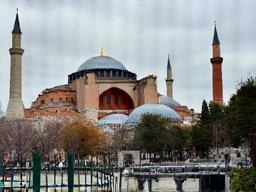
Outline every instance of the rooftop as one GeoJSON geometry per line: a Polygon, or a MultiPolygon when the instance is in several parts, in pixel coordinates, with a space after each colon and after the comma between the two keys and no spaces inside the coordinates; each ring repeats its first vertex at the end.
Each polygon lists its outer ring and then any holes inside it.
{"type": "Polygon", "coordinates": [[[44,94],[57,91],[61,91],[72,92],[75,90],[72,90],[66,83],[65,85],[61,85],[50,88],[45,89],[42,93],[44,94]]]}
{"type": "Polygon", "coordinates": [[[180,107],[181,106],[177,101],[166,96],[160,96],[159,99],[159,103],[167,106],[171,108],[180,107]]]}

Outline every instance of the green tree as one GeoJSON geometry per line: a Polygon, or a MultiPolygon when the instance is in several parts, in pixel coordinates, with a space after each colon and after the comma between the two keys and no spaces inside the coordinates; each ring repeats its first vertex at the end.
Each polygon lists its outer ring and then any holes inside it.
{"type": "Polygon", "coordinates": [[[149,115],[144,115],[141,121],[138,125],[135,132],[134,143],[137,148],[145,151],[151,153],[156,153],[161,155],[164,151],[178,150],[182,150],[185,145],[186,141],[185,135],[183,130],[176,124],[175,124],[168,119],[160,117],[160,116],[148,114],[149,115]]]}
{"type": "Polygon", "coordinates": [[[245,168],[238,168],[240,169],[235,169],[232,171],[231,180],[231,191],[234,192],[244,191],[249,192],[256,192],[256,169],[254,168],[247,169],[245,168]]]}
{"type": "Polygon", "coordinates": [[[255,167],[256,165],[256,148],[255,144],[256,136],[256,78],[249,77],[245,82],[241,82],[235,94],[231,98],[228,105],[226,113],[226,117],[228,121],[226,122],[228,127],[231,140],[231,144],[236,147],[244,144],[245,143],[249,143],[251,151],[251,158],[255,167]]]}
{"type": "Polygon", "coordinates": [[[207,154],[210,146],[211,145],[212,137],[210,126],[210,118],[209,109],[206,101],[204,100],[203,99],[202,105],[202,109],[200,119],[193,127],[192,125],[191,136],[193,145],[197,151],[200,155],[207,154]]]}
{"type": "Polygon", "coordinates": [[[169,124],[166,131],[167,140],[165,146],[166,144],[166,150],[179,150],[182,151],[186,144],[186,140],[187,138],[184,130],[180,127],[176,125],[171,125],[169,124]]]}
{"type": "Polygon", "coordinates": [[[200,120],[200,124],[204,125],[208,125],[210,121],[210,117],[208,105],[206,101],[204,99],[202,103],[202,108],[200,120]]]}
{"type": "Polygon", "coordinates": [[[225,142],[223,142],[225,137],[223,126],[223,119],[224,115],[223,110],[223,106],[217,104],[213,102],[210,102],[209,105],[209,117],[210,121],[208,125],[212,139],[212,146],[216,148],[223,147],[225,142]]]}
{"type": "Polygon", "coordinates": [[[139,148],[151,153],[155,153],[161,151],[166,148],[166,145],[168,137],[166,133],[167,133],[167,125],[168,121],[166,119],[162,118],[159,116],[149,114],[143,116],[141,121],[138,125],[135,132],[135,143],[139,148]]]}
{"type": "Polygon", "coordinates": [[[183,126],[182,129],[184,131],[185,141],[185,146],[186,150],[191,152],[192,151],[194,146],[193,145],[192,136],[191,138],[192,128],[194,126],[183,126]]]}
{"type": "Polygon", "coordinates": [[[208,151],[211,144],[211,138],[209,130],[204,126],[201,125],[201,124],[197,124],[192,127],[191,136],[193,145],[197,151],[200,155],[200,156],[208,154],[208,151]]]}

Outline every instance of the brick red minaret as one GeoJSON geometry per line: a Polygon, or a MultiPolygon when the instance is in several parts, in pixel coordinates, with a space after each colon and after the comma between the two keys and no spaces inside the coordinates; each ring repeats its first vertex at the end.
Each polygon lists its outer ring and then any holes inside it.
{"type": "Polygon", "coordinates": [[[212,64],[212,78],[213,96],[213,101],[218,104],[221,105],[223,105],[223,92],[222,73],[222,66],[223,58],[221,57],[220,50],[220,44],[217,32],[216,26],[215,24],[214,33],[214,38],[213,36],[212,50],[213,56],[210,60],[212,64]]]}

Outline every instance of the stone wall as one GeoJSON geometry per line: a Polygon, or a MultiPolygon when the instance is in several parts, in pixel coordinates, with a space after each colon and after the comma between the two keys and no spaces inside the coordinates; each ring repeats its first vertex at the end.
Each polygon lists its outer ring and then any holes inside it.
{"type": "Polygon", "coordinates": [[[55,106],[58,107],[65,106],[69,106],[69,108],[76,109],[76,93],[74,92],[58,91],[55,91],[44,94],[40,94],[37,98],[32,104],[32,108],[40,108],[51,107],[55,106]]]}
{"type": "Polygon", "coordinates": [[[139,106],[145,104],[152,104],[157,103],[159,102],[157,89],[156,80],[156,76],[150,75],[146,77],[139,80],[135,88],[136,98],[137,102],[137,106],[139,106]]]}
{"type": "Polygon", "coordinates": [[[77,112],[73,110],[67,109],[69,108],[55,107],[48,107],[44,109],[37,108],[33,108],[25,109],[25,118],[31,118],[43,116],[56,116],[71,117],[79,117],[81,116],[80,113],[77,112]]]}

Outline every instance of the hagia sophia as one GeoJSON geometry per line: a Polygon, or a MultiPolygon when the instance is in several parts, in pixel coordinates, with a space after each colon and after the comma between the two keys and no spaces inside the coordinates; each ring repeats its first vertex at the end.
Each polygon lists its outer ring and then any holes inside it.
{"type": "MultiPolygon", "coordinates": [[[[141,79],[137,79],[137,74],[127,69],[123,63],[112,57],[105,55],[104,51],[102,48],[99,55],[88,59],[78,67],[76,71],[67,76],[67,84],[55,86],[43,90],[32,103],[30,108],[25,109],[21,97],[22,90],[21,86],[22,78],[21,70],[22,62],[22,55],[24,51],[21,47],[21,29],[18,14],[17,12],[12,35],[12,48],[10,49],[11,61],[10,93],[9,101],[6,113],[6,118],[12,119],[29,118],[40,116],[66,115],[69,116],[80,115],[87,119],[97,122],[106,123],[115,123],[138,122],[141,115],[148,113],[157,114],[171,119],[182,124],[191,124],[194,117],[194,111],[188,107],[181,104],[173,98],[173,82],[172,69],[169,55],[166,64],[166,95],[159,94],[156,81],[157,77],[153,75],[149,75],[141,79]]],[[[222,105],[223,101],[222,80],[222,74],[221,67],[223,59],[220,55],[220,45],[216,28],[215,26],[213,42],[213,58],[211,58],[213,83],[213,101],[222,105]]]]}

